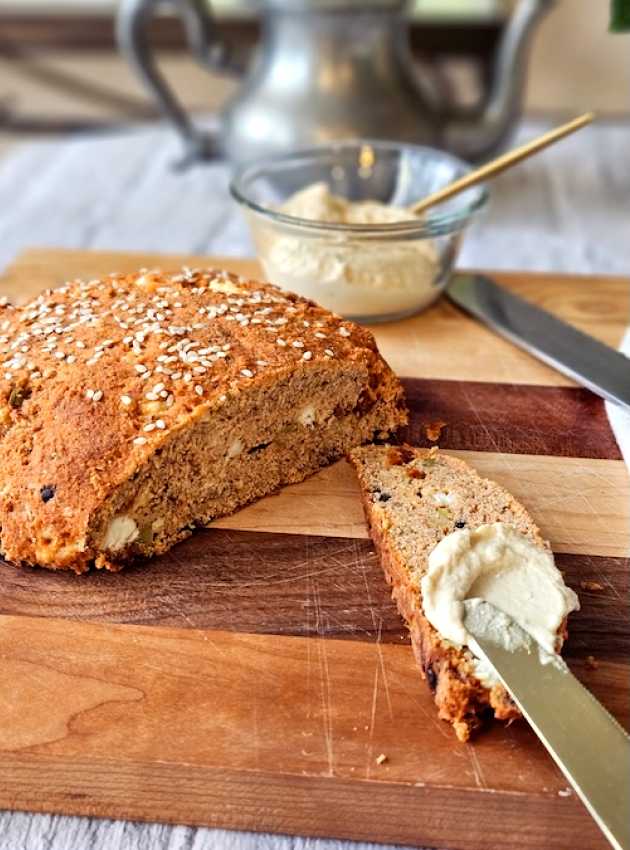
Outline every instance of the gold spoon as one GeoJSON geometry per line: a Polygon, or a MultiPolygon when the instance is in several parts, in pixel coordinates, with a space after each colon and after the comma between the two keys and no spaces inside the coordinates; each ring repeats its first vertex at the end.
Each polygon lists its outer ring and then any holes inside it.
{"type": "Polygon", "coordinates": [[[440,190],[427,196],[418,202],[410,206],[410,211],[416,215],[472,186],[484,181],[498,174],[570,134],[591,123],[595,117],[593,112],[588,112],[553,130],[549,131],[535,139],[502,155],[462,177],[440,190]]]}

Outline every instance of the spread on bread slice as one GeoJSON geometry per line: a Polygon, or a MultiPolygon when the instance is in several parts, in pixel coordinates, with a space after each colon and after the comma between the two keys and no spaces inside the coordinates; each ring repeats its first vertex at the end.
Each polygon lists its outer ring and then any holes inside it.
{"type": "Polygon", "coordinates": [[[521,715],[502,684],[471,652],[462,620],[464,599],[482,597],[519,622],[549,651],[559,651],[566,633],[566,615],[579,606],[577,597],[563,582],[548,545],[528,513],[505,489],[477,474],[466,462],[436,450],[372,445],[358,448],[348,455],[358,475],[368,525],[395,602],[410,631],[415,656],[434,695],[440,717],[452,724],[458,738],[464,742],[491,716],[506,721],[521,715]]]}

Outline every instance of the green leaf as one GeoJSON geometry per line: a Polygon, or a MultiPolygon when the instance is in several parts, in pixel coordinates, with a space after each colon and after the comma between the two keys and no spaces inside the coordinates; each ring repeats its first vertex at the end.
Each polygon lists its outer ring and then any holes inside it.
{"type": "Polygon", "coordinates": [[[612,0],[611,5],[611,9],[610,32],[623,32],[630,31],[630,0],[612,0]]]}

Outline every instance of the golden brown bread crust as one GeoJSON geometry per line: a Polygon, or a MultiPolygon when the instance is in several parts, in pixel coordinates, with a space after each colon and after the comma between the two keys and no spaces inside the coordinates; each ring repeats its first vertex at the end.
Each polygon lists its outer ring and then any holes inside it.
{"type": "MultiPolygon", "coordinates": [[[[391,533],[392,521],[387,513],[388,506],[374,501],[373,492],[365,475],[366,456],[387,453],[386,465],[393,466],[413,465],[428,457],[440,457],[452,468],[470,475],[472,471],[468,465],[456,458],[439,454],[436,450],[417,449],[406,447],[368,447],[350,452],[349,459],[357,471],[361,487],[361,495],[369,530],[387,580],[392,589],[392,596],[410,632],[414,654],[424,676],[433,692],[440,718],[452,724],[459,740],[466,741],[492,716],[500,720],[518,719],[521,714],[506,690],[500,684],[488,689],[475,677],[469,651],[460,649],[444,641],[423,613],[419,582],[406,565],[391,533]]],[[[504,494],[523,529],[538,545],[547,546],[525,509],[495,484],[496,492],[504,494]]],[[[560,632],[561,641],[566,635],[566,622],[560,632]]],[[[438,533],[441,537],[451,528],[438,533]]]]}
{"type": "MultiPolygon", "coordinates": [[[[340,362],[354,361],[367,371],[369,382],[364,395],[390,401],[398,425],[407,420],[401,386],[379,354],[371,333],[291,293],[221,271],[184,269],[172,274],[142,270],[135,274],[114,274],[99,280],[70,282],[18,308],[0,302],[0,551],[8,561],[84,571],[100,556],[90,537],[90,519],[116,487],[127,480],[178,431],[248,389],[272,384],[282,375],[315,367],[337,371],[340,362]]],[[[97,564],[115,568],[110,561],[97,564]]]]}

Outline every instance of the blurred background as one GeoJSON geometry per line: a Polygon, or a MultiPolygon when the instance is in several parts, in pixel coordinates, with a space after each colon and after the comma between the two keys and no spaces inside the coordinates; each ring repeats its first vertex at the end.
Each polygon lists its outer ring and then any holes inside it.
{"type": "MultiPolygon", "coordinates": [[[[117,0],[0,0],[0,193],[4,209],[0,216],[0,267],[30,243],[75,247],[247,254],[253,250],[242,222],[228,200],[229,168],[219,160],[177,173],[172,165],[182,158],[181,140],[163,118],[155,100],[119,52],[115,41],[117,0]],[[59,214],[50,216],[50,203],[59,214]]],[[[491,210],[467,242],[460,262],[489,267],[553,268],[562,271],[627,272],[630,268],[630,249],[624,236],[630,203],[630,33],[609,33],[610,0],[557,0],[547,3],[528,40],[522,108],[509,115],[512,145],[586,110],[597,111],[597,124],[494,181],[491,210]],[[510,251],[497,249],[497,239],[511,242],[510,251]]],[[[409,28],[410,60],[441,96],[454,97],[462,110],[473,106],[490,86],[496,50],[517,0],[410,0],[403,13],[409,28]]],[[[218,110],[242,89],[239,78],[204,67],[191,56],[181,21],[165,6],[150,24],[149,34],[161,68],[189,114],[216,127],[218,110]]],[[[250,0],[214,0],[212,8],[221,33],[237,52],[248,52],[261,38],[260,14],[250,0]]],[[[379,135],[387,137],[389,124],[384,121],[379,135]]],[[[341,80],[321,81],[335,88],[341,80]]]]}
{"type": "MultiPolygon", "coordinates": [[[[64,134],[78,128],[100,128],[150,120],[158,114],[154,104],[115,47],[114,29],[117,0],[0,0],[0,155],[27,138],[64,134]]],[[[630,38],[608,33],[609,0],[557,0],[533,34],[525,97],[525,113],[565,118],[591,108],[601,116],[624,118],[630,116],[630,38]]],[[[474,97],[478,59],[489,60],[512,5],[504,0],[415,0],[408,6],[414,52],[418,59],[439,64],[459,88],[463,97],[474,97]]],[[[180,22],[165,10],[152,27],[152,38],[160,53],[161,66],[186,106],[195,111],[212,112],[236,91],[239,82],[214,73],[212,77],[187,52],[180,22]]],[[[249,47],[260,37],[256,14],[247,0],[213,0],[213,11],[229,41],[249,47]]]]}

